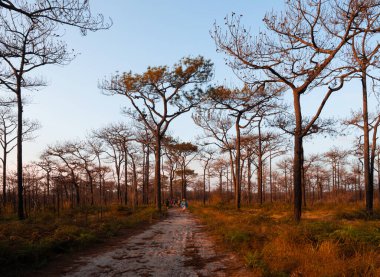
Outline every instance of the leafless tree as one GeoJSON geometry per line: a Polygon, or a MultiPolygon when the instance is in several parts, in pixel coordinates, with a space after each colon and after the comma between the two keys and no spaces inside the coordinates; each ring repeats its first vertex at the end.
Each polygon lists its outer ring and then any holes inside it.
{"type": "Polygon", "coordinates": [[[57,168],[57,166],[53,161],[47,154],[46,152],[43,154],[42,154],[39,161],[35,162],[35,165],[43,170],[45,174],[46,178],[46,190],[47,204],[50,204],[51,181],[51,172],[57,168]]]}
{"type": "MultiPolygon", "coordinates": [[[[75,197],[76,201],[75,202],[79,207],[81,199],[79,183],[78,169],[80,165],[74,155],[72,155],[72,150],[73,150],[71,146],[74,142],[67,141],[62,143],[58,143],[53,146],[48,146],[44,154],[42,155],[46,155],[57,161],[58,164],[60,160],[64,165],[62,168],[62,172],[67,172],[68,176],[70,179],[70,184],[75,190],[75,197]]],[[[74,204],[72,201],[71,205],[74,206],[74,204]]]]}
{"type": "Polygon", "coordinates": [[[28,18],[34,22],[42,21],[43,22],[50,21],[58,24],[76,27],[81,30],[82,34],[86,34],[86,31],[95,31],[109,28],[112,24],[112,20],[106,23],[102,14],[93,15],[90,8],[90,1],[86,0],[8,0],[0,0],[0,9],[6,9],[13,12],[21,14],[28,18]]]}
{"type": "Polygon", "coordinates": [[[176,140],[170,136],[166,136],[163,141],[164,152],[166,157],[166,162],[164,165],[164,169],[165,167],[167,174],[168,172],[169,188],[169,195],[171,199],[174,199],[174,192],[173,183],[175,176],[175,174],[178,168],[179,164],[179,158],[175,149],[174,145],[176,144],[176,140]]]}
{"type": "Polygon", "coordinates": [[[125,73],[121,75],[117,74],[109,80],[104,80],[100,86],[104,93],[111,95],[121,95],[126,96],[133,108],[124,111],[134,120],[140,121],[144,123],[150,131],[154,138],[155,142],[155,177],[154,181],[155,197],[155,202],[157,210],[161,211],[161,144],[167,130],[171,122],[178,117],[194,108],[200,102],[202,93],[201,86],[212,78],[212,63],[202,57],[194,58],[183,58],[171,68],[166,66],[154,67],[149,67],[146,72],[141,74],[125,73]]]}
{"type": "Polygon", "coordinates": [[[334,147],[328,151],[324,154],[326,160],[330,163],[332,168],[331,175],[333,190],[333,194],[334,192],[337,197],[339,191],[341,190],[341,181],[342,177],[341,170],[343,164],[349,153],[348,151],[340,149],[338,147],[334,147]]]}
{"type": "Polygon", "coordinates": [[[284,199],[286,202],[290,201],[292,197],[293,191],[290,185],[290,182],[291,184],[293,178],[292,173],[293,169],[292,158],[288,157],[285,157],[278,162],[277,163],[277,168],[281,171],[283,178],[282,187],[283,185],[284,193],[284,199]]]}
{"type": "Polygon", "coordinates": [[[213,159],[216,153],[216,150],[210,147],[204,147],[200,149],[200,153],[199,160],[203,162],[203,205],[205,205],[206,201],[206,172],[208,168],[210,163],[213,159]]]}
{"type": "MultiPolygon", "coordinates": [[[[230,162],[226,161],[223,156],[220,156],[220,157],[212,161],[212,162],[209,168],[209,171],[211,171],[211,176],[219,178],[218,179],[218,181],[220,201],[222,202],[224,201],[223,194],[223,176],[226,176],[226,187],[227,197],[228,201],[230,199],[228,195],[229,190],[228,188],[229,184],[228,175],[228,169],[230,166],[230,162]]],[[[209,197],[211,193],[210,183],[209,186],[209,197]]],[[[231,193],[232,191],[232,183],[231,185],[231,193]]]]}
{"type": "Polygon", "coordinates": [[[94,155],[97,163],[97,167],[95,169],[97,172],[99,178],[98,183],[99,181],[99,197],[100,211],[102,217],[102,211],[103,211],[102,207],[103,191],[103,187],[104,169],[105,169],[102,165],[102,156],[105,152],[105,149],[103,141],[95,137],[91,137],[91,135],[88,135],[90,136],[86,139],[86,143],[88,150],[91,155],[94,155]]]}
{"type": "Polygon", "coordinates": [[[222,154],[228,153],[228,160],[231,174],[231,178],[234,184],[235,176],[234,178],[235,167],[234,163],[235,157],[235,150],[234,141],[235,137],[233,133],[234,122],[232,118],[223,110],[208,109],[204,106],[201,108],[197,108],[195,112],[192,116],[195,124],[203,129],[203,134],[198,138],[204,141],[203,144],[216,146],[222,154]]]}
{"type": "Polygon", "coordinates": [[[48,22],[34,22],[27,18],[22,18],[13,13],[3,9],[0,12],[0,24],[2,27],[0,30],[0,85],[16,96],[17,102],[17,161],[18,183],[18,215],[20,219],[25,219],[23,204],[22,160],[23,108],[23,90],[26,89],[32,90],[44,86],[45,82],[39,78],[33,78],[29,76],[34,70],[42,66],[53,64],[64,64],[70,61],[73,56],[67,51],[65,43],[56,39],[54,34],[55,30],[55,25],[48,22]]]}
{"type": "Polygon", "coordinates": [[[87,176],[88,183],[90,187],[91,201],[91,205],[94,205],[94,179],[96,171],[94,163],[93,163],[96,158],[96,156],[91,152],[86,143],[82,141],[77,141],[79,142],[72,142],[67,145],[67,149],[66,151],[72,155],[77,161],[78,166],[79,165],[80,169],[84,170],[87,176]]]}
{"type": "MultiPolygon", "coordinates": [[[[311,169],[314,169],[314,165],[319,161],[321,160],[321,157],[319,155],[315,154],[313,154],[304,159],[303,169],[302,174],[302,186],[303,200],[303,204],[305,208],[307,205],[307,188],[307,183],[311,184],[310,183],[310,179],[308,183],[307,177],[310,170],[311,172],[311,169]]],[[[317,178],[319,177],[317,174],[317,178]]]]}
{"type": "MultiPolygon", "coordinates": [[[[143,160],[141,155],[137,144],[135,143],[136,144],[131,144],[128,149],[127,154],[130,158],[130,164],[132,168],[132,184],[131,189],[132,195],[132,206],[135,210],[138,205],[138,171],[139,161],[143,160]]],[[[124,169],[127,170],[127,168],[124,169]]]]}
{"type": "MultiPolygon", "coordinates": [[[[260,118],[258,123],[258,133],[253,133],[246,135],[242,138],[242,143],[244,151],[244,155],[247,159],[248,187],[250,187],[251,167],[252,162],[257,170],[257,193],[258,203],[262,204],[264,199],[263,190],[263,177],[264,165],[269,161],[269,171],[270,191],[272,192],[272,182],[271,178],[272,170],[272,159],[276,157],[280,156],[286,153],[288,149],[288,145],[279,134],[271,132],[263,132],[260,126],[260,122],[263,118],[260,118]]],[[[272,194],[271,195],[271,201],[272,199],[272,194]]],[[[250,196],[248,194],[248,199],[250,196]]]]}
{"type": "Polygon", "coordinates": [[[366,212],[372,215],[373,211],[374,173],[374,165],[376,145],[377,129],[380,122],[380,115],[376,114],[371,126],[370,121],[368,103],[368,94],[369,84],[372,80],[373,85],[380,80],[375,74],[375,70],[379,69],[379,55],[380,45],[378,42],[378,34],[374,31],[380,27],[380,16],[377,1],[368,1],[368,5],[372,5],[372,10],[369,6],[367,12],[363,14],[362,22],[356,26],[362,28],[362,33],[352,38],[351,47],[346,52],[345,59],[347,63],[347,67],[352,77],[360,80],[362,89],[362,114],[353,114],[350,123],[355,125],[355,121],[362,124],[360,127],[363,133],[363,141],[364,179],[366,194],[366,212]],[[370,134],[371,130],[373,131],[372,140],[372,145],[370,145],[370,134]]]}
{"type": "Polygon", "coordinates": [[[246,82],[256,83],[266,81],[284,85],[292,92],[295,121],[294,140],[294,184],[294,219],[300,222],[302,206],[302,152],[303,138],[313,126],[321,113],[328,99],[332,93],[342,88],[347,73],[340,71],[341,65],[336,62],[336,58],[348,44],[348,42],[362,31],[359,26],[363,19],[363,15],[368,12],[372,13],[378,9],[379,4],[375,1],[367,1],[347,0],[343,1],[303,0],[291,0],[286,2],[286,11],[280,14],[272,13],[267,14],[264,19],[268,31],[264,32],[252,39],[250,32],[242,24],[239,16],[226,17],[226,31],[216,25],[212,34],[218,49],[231,57],[229,64],[246,82]],[[309,122],[303,122],[301,107],[301,96],[319,86],[326,88],[326,94],[309,122]]]}
{"type": "Polygon", "coordinates": [[[135,130],[136,141],[140,143],[143,151],[143,164],[142,168],[143,172],[143,183],[142,194],[143,204],[147,205],[149,203],[150,195],[149,197],[150,191],[149,187],[150,173],[150,157],[153,147],[152,143],[153,139],[153,137],[150,132],[150,131],[145,125],[140,123],[141,122],[135,122],[135,126],[136,132],[135,130]]]}
{"type": "MultiPolygon", "coordinates": [[[[2,161],[3,193],[3,205],[7,204],[6,203],[7,169],[7,162],[8,154],[14,150],[17,145],[16,140],[17,140],[17,136],[15,131],[17,130],[17,116],[10,107],[5,107],[0,109],[0,145],[2,149],[2,155],[0,158],[1,163],[2,161]]],[[[23,122],[24,127],[23,129],[22,140],[24,141],[33,140],[36,132],[40,127],[39,123],[36,121],[25,120],[23,122]]]]}
{"type": "Polygon", "coordinates": [[[267,110],[266,106],[274,106],[273,100],[279,97],[280,90],[278,90],[265,84],[261,84],[256,86],[245,85],[242,89],[231,89],[221,86],[210,89],[208,95],[210,100],[209,107],[205,107],[206,109],[223,110],[230,116],[234,118],[235,133],[236,137],[234,146],[235,150],[235,165],[233,173],[235,190],[235,204],[237,209],[240,209],[241,201],[241,181],[242,177],[241,156],[241,130],[246,128],[252,124],[257,118],[261,114],[261,110],[267,110]]]}
{"type": "Polygon", "coordinates": [[[122,167],[124,163],[125,183],[125,192],[124,199],[126,202],[127,196],[127,184],[128,180],[127,175],[127,167],[128,159],[127,161],[128,144],[131,139],[131,130],[126,124],[122,123],[115,124],[110,124],[109,126],[93,131],[93,136],[103,142],[106,146],[104,152],[108,157],[114,166],[115,172],[115,176],[117,187],[117,199],[122,202],[121,180],[122,182],[122,167]]]}
{"type": "Polygon", "coordinates": [[[176,152],[176,156],[178,157],[178,163],[181,169],[176,171],[181,174],[181,197],[183,198],[187,198],[187,180],[186,175],[188,171],[188,165],[195,159],[198,154],[198,147],[195,145],[189,142],[184,142],[180,143],[176,143],[171,145],[172,149],[176,152]]]}

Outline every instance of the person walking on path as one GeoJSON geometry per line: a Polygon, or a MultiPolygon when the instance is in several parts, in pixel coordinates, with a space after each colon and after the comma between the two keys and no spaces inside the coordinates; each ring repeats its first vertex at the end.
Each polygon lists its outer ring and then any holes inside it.
{"type": "Polygon", "coordinates": [[[182,211],[185,211],[188,207],[188,203],[184,197],[181,202],[180,206],[182,209],[182,211]]]}

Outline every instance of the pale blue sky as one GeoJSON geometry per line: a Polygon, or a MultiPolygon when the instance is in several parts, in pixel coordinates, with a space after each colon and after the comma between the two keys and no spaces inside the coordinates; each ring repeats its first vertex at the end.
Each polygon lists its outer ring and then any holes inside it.
{"type": "MultiPolygon", "coordinates": [[[[209,34],[214,22],[223,24],[223,17],[232,12],[244,15],[243,22],[250,26],[253,33],[263,27],[262,19],[266,11],[283,7],[283,0],[242,0],[238,1],[226,0],[195,0],[189,1],[167,0],[92,0],[93,13],[101,13],[112,18],[114,24],[109,30],[90,33],[85,37],[81,37],[78,30],[67,28],[65,38],[69,46],[81,54],[67,66],[53,66],[44,68],[41,73],[49,83],[47,87],[33,95],[32,104],[24,108],[24,116],[41,121],[42,127],[35,142],[25,144],[24,150],[26,162],[37,158],[47,144],[53,144],[58,140],[83,138],[90,129],[102,127],[108,123],[127,119],[120,115],[120,108],[128,102],[121,96],[103,96],[97,86],[98,81],[118,71],[142,72],[150,65],[171,65],[184,56],[202,55],[215,63],[215,82],[232,82],[236,79],[230,69],[224,65],[224,55],[216,52],[214,43],[209,34]]],[[[351,89],[346,89],[331,99],[333,103],[327,105],[326,112],[334,115],[347,114],[354,103],[360,103],[360,94],[351,89]]],[[[186,140],[192,140],[197,132],[190,118],[187,116],[174,124],[173,134],[186,140]]],[[[321,146],[326,147],[330,144],[328,139],[311,144],[313,150],[321,146]]],[[[318,97],[310,96],[304,110],[310,109],[318,97]]]]}

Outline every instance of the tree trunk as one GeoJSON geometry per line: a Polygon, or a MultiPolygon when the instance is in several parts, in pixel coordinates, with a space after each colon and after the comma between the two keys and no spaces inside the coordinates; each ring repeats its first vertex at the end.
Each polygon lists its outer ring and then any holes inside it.
{"type": "MultiPolygon", "coordinates": [[[[228,166],[226,166],[226,200],[228,204],[230,200],[229,184],[229,173],[228,166]]],[[[232,191],[232,188],[231,189],[232,191]]]]}
{"type": "Polygon", "coordinates": [[[371,148],[370,161],[370,186],[372,189],[372,205],[373,207],[374,189],[374,178],[375,158],[376,152],[375,154],[376,148],[376,143],[377,145],[376,139],[376,135],[375,130],[374,130],[371,148]]]}
{"type": "Polygon", "coordinates": [[[90,185],[91,201],[91,206],[95,205],[94,204],[94,197],[93,184],[93,180],[92,176],[90,172],[88,172],[89,181],[90,185]]]}
{"type": "Polygon", "coordinates": [[[367,83],[366,70],[363,70],[361,79],[362,85],[363,107],[363,132],[364,143],[363,147],[364,147],[363,151],[364,157],[364,179],[366,195],[366,210],[368,214],[373,214],[373,179],[371,183],[370,164],[369,141],[369,133],[368,114],[367,91],[367,83]]]}
{"type": "Polygon", "coordinates": [[[118,203],[122,204],[121,191],[121,175],[120,177],[121,171],[121,163],[122,162],[118,163],[115,158],[115,166],[117,182],[117,197],[118,203]]]}
{"type": "Polygon", "coordinates": [[[128,156],[126,144],[124,141],[124,154],[125,158],[124,163],[124,184],[125,188],[124,197],[124,204],[127,205],[128,203],[128,156]]]}
{"type": "Polygon", "coordinates": [[[335,164],[333,160],[332,163],[332,190],[334,195],[337,196],[336,189],[336,184],[335,186],[336,180],[336,175],[335,171],[336,173],[335,164]]]}
{"type": "Polygon", "coordinates": [[[261,127],[261,120],[258,125],[258,166],[257,171],[258,191],[258,201],[260,204],[261,206],[263,203],[263,181],[262,183],[263,175],[263,169],[262,158],[262,154],[261,127]]]}
{"type": "Polygon", "coordinates": [[[150,165],[150,149],[148,144],[147,148],[146,163],[145,173],[146,177],[146,203],[148,206],[150,197],[149,192],[149,183],[150,165]]]}
{"type": "Polygon", "coordinates": [[[235,125],[236,131],[236,141],[235,146],[236,150],[235,165],[235,193],[235,206],[237,210],[239,210],[241,206],[241,172],[240,163],[241,157],[240,140],[241,142],[240,133],[240,125],[239,127],[240,119],[240,115],[241,117],[240,113],[237,117],[235,125]]]}
{"type": "Polygon", "coordinates": [[[207,169],[208,173],[208,201],[210,204],[211,194],[211,179],[210,168],[207,169]]]}
{"type": "Polygon", "coordinates": [[[21,220],[25,219],[24,208],[23,185],[23,175],[22,148],[22,131],[23,123],[22,125],[23,118],[22,114],[23,112],[23,108],[21,94],[21,89],[18,89],[17,98],[17,111],[18,115],[17,138],[17,177],[18,199],[18,218],[21,220]]]}
{"type": "Polygon", "coordinates": [[[172,199],[174,199],[173,185],[174,173],[175,175],[174,169],[172,169],[169,176],[169,181],[170,197],[172,199]]]}
{"type": "Polygon", "coordinates": [[[319,196],[318,194],[318,199],[321,200],[323,199],[323,191],[322,184],[319,178],[319,168],[317,168],[317,170],[316,181],[319,193],[318,192],[319,196]]]}
{"type": "Polygon", "coordinates": [[[270,191],[270,200],[272,204],[273,201],[273,192],[272,175],[272,153],[270,149],[269,164],[269,175],[270,191]]]}
{"type": "Polygon", "coordinates": [[[224,170],[220,169],[219,174],[219,189],[220,199],[222,203],[223,201],[223,183],[222,179],[223,171],[224,170]]]}
{"type": "Polygon", "coordinates": [[[284,179],[285,183],[285,202],[289,201],[288,200],[288,196],[289,194],[288,189],[288,185],[287,170],[287,163],[285,159],[285,164],[284,177],[285,181],[284,179]]]}
{"type": "Polygon", "coordinates": [[[142,177],[143,175],[142,184],[142,203],[145,204],[146,204],[146,170],[146,157],[145,144],[142,144],[142,151],[143,155],[142,160],[142,177]]]}
{"type": "MultiPolygon", "coordinates": [[[[230,181],[231,195],[231,199],[233,199],[236,194],[236,186],[237,188],[235,174],[235,169],[233,157],[232,151],[233,150],[229,149],[230,163],[230,181]],[[232,194],[232,187],[234,188],[234,192],[232,194]]],[[[236,201],[235,202],[236,204],[236,201]]]]}
{"type": "Polygon", "coordinates": [[[340,163],[338,159],[337,164],[337,192],[338,194],[341,190],[340,181],[340,163]]]}
{"type": "Polygon", "coordinates": [[[182,199],[185,198],[186,200],[187,195],[186,190],[187,192],[186,183],[186,175],[185,177],[186,165],[184,159],[182,162],[181,168],[182,166],[181,179],[181,189],[182,199]]]}
{"type": "Polygon", "coordinates": [[[203,171],[203,204],[205,207],[206,199],[206,174],[207,164],[206,164],[203,171]]]}
{"type": "Polygon", "coordinates": [[[137,181],[137,171],[135,162],[134,158],[131,157],[132,166],[133,170],[133,188],[132,190],[133,201],[132,203],[134,211],[138,205],[138,198],[137,181]]]}
{"type": "Polygon", "coordinates": [[[50,171],[47,171],[46,175],[47,189],[47,196],[49,202],[50,194],[50,171]]]}
{"type": "MultiPolygon", "coordinates": [[[[76,196],[76,204],[79,208],[81,197],[80,196],[80,192],[79,183],[78,185],[75,175],[75,173],[72,169],[71,171],[71,175],[72,187],[74,187],[76,196]]],[[[74,201],[72,200],[72,207],[74,203],[73,203],[74,201]]],[[[72,197],[74,197],[73,195],[73,191],[72,193],[72,197]]]]}
{"type": "Polygon", "coordinates": [[[145,205],[149,204],[149,195],[148,197],[149,191],[149,145],[146,145],[146,154],[143,147],[144,154],[145,154],[144,166],[144,170],[143,187],[143,202],[145,205]]]}
{"type": "Polygon", "coordinates": [[[2,162],[3,170],[3,203],[3,207],[5,208],[7,200],[7,193],[6,189],[7,185],[7,174],[6,170],[7,166],[7,155],[6,144],[4,145],[3,158],[3,164],[2,162]]]}
{"type": "Polygon", "coordinates": [[[294,137],[294,149],[293,172],[293,177],[294,199],[294,218],[297,223],[301,220],[302,206],[302,166],[303,168],[302,159],[302,147],[303,149],[302,142],[303,138],[302,137],[302,116],[300,102],[300,94],[295,92],[293,93],[294,99],[294,105],[296,120],[296,125],[294,137]]]}
{"type": "Polygon", "coordinates": [[[378,174],[377,175],[378,191],[378,200],[380,204],[380,149],[378,149],[377,156],[377,170],[378,174]]]}
{"type": "Polygon", "coordinates": [[[303,201],[303,205],[306,209],[306,185],[305,174],[305,170],[303,166],[304,162],[304,154],[303,145],[302,147],[302,156],[301,154],[302,160],[302,166],[301,170],[302,174],[302,189],[303,201]]]}
{"type": "Polygon", "coordinates": [[[102,218],[103,213],[102,200],[102,182],[101,165],[101,161],[99,155],[97,157],[98,161],[99,175],[99,196],[100,212],[100,217],[102,218]]]}
{"type": "Polygon", "coordinates": [[[249,155],[247,163],[247,171],[248,171],[247,175],[248,191],[248,204],[251,204],[252,202],[252,192],[251,175],[251,159],[249,155]]]}
{"type": "Polygon", "coordinates": [[[162,211],[161,194],[161,137],[159,133],[156,134],[155,151],[155,176],[154,180],[155,200],[155,204],[156,210],[160,212],[162,211]]]}

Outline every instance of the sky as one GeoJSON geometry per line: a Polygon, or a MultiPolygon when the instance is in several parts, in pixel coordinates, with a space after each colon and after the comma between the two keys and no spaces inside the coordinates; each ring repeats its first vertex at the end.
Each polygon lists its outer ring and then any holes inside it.
{"type": "MultiPolygon", "coordinates": [[[[54,144],[58,141],[82,139],[93,129],[100,128],[110,123],[129,120],[119,112],[128,103],[124,96],[104,96],[98,87],[99,82],[117,72],[131,71],[135,73],[143,73],[148,66],[172,65],[182,57],[201,55],[212,60],[215,65],[214,83],[233,83],[240,85],[233,73],[225,64],[223,54],[216,52],[215,44],[209,33],[215,22],[223,26],[223,18],[232,12],[243,15],[243,21],[255,34],[264,27],[262,20],[266,12],[283,8],[283,0],[241,0],[237,1],[225,0],[195,0],[189,1],[167,0],[91,0],[93,13],[101,13],[107,18],[111,18],[114,24],[110,29],[91,33],[82,37],[78,29],[66,28],[64,37],[69,49],[74,49],[78,55],[69,65],[45,67],[38,72],[47,82],[48,86],[37,92],[30,93],[32,102],[24,108],[24,117],[39,120],[42,126],[35,141],[24,144],[24,162],[36,160],[47,145],[54,144]]],[[[324,114],[331,116],[347,115],[354,105],[360,102],[360,94],[356,86],[351,86],[333,95],[326,107],[324,114]]],[[[199,131],[188,114],[174,122],[171,131],[174,136],[186,141],[194,140],[199,131]]],[[[305,152],[312,152],[321,149],[327,150],[334,141],[330,138],[309,142],[305,152]]],[[[305,96],[304,110],[306,114],[314,110],[321,94],[305,96]]],[[[349,145],[350,137],[340,137],[339,145],[349,145]]]]}

